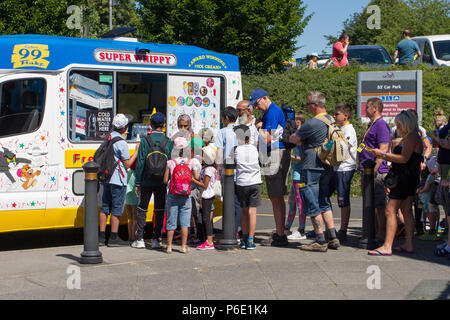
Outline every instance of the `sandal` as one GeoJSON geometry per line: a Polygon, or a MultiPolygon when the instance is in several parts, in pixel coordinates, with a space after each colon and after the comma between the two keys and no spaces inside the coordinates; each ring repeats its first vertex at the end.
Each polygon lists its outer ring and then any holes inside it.
{"type": "Polygon", "coordinates": [[[166,252],[167,254],[171,254],[172,252],[172,247],[171,246],[167,246],[166,248],[166,252]]]}
{"type": "Polygon", "coordinates": [[[450,252],[449,252],[444,248],[446,247],[441,248],[440,246],[439,248],[437,248],[434,252],[435,255],[440,257],[444,257],[450,254],[450,252]]]}
{"type": "Polygon", "coordinates": [[[186,254],[190,252],[190,250],[188,246],[187,245],[183,245],[185,246],[182,246],[180,252],[186,254]]]}

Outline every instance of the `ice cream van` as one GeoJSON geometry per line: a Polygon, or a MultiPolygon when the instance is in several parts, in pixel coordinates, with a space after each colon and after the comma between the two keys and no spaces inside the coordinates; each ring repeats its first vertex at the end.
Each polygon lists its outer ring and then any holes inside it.
{"type": "MultiPolygon", "coordinates": [[[[133,118],[127,139],[130,150],[134,152],[137,136],[144,137],[150,128],[149,117],[154,110],[167,114],[167,136],[172,136],[177,130],[177,117],[184,113],[191,117],[194,132],[208,126],[216,133],[220,128],[220,112],[227,106],[235,106],[242,98],[242,88],[238,57],[214,52],[193,46],[143,43],[133,39],[89,39],[36,35],[0,36],[0,232],[57,228],[71,228],[84,227],[84,174],[81,166],[93,159],[94,152],[112,129],[111,122],[116,113],[132,114],[133,118]]],[[[148,213],[153,211],[151,202],[148,213]]],[[[152,214],[148,214],[148,219],[152,220],[152,214]]],[[[122,222],[127,222],[124,214],[122,222]]]]}

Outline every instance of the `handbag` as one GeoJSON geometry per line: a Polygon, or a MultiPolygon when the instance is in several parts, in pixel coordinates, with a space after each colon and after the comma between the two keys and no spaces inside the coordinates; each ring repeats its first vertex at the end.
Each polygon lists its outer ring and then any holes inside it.
{"type": "Polygon", "coordinates": [[[400,185],[400,182],[402,175],[403,174],[396,170],[391,168],[388,172],[386,176],[383,181],[386,188],[391,189],[395,188],[400,185]]]}

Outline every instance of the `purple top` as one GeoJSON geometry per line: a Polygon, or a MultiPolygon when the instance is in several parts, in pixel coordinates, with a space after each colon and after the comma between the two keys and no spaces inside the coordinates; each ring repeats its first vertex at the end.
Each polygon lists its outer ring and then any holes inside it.
{"type": "MultiPolygon", "coordinates": [[[[390,144],[390,130],[388,125],[381,116],[372,125],[372,121],[368,126],[368,130],[362,142],[368,147],[372,149],[379,148],[381,144],[390,144]]],[[[359,153],[359,170],[363,170],[362,162],[367,159],[371,159],[375,161],[375,157],[367,151],[363,149],[363,151],[359,153]]],[[[389,169],[388,169],[386,161],[383,161],[379,168],[378,173],[387,173],[389,169]]]]}

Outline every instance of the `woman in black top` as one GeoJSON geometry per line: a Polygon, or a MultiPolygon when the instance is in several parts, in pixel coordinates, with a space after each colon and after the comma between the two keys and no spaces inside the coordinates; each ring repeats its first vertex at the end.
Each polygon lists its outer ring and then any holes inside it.
{"type": "Polygon", "coordinates": [[[405,223],[406,239],[404,245],[393,249],[397,251],[409,253],[414,253],[413,246],[414,218],[412,214],[412,204],[415,192],[420,180],[420,165],[423,160],[423,143],[419,133],[418,123],[416,118],[412,112],[408,111],[403,111],[395,117],[395,123],[399,132],[403,138],[400,144],[393,151],[393,153],[383,152],[378,149],[374,149],[370,152],[375,156],[393,162],[390,171],[397,176],[397,183],[389,191],[389,200],[385,211],[386,217],[386,233],[384,245],[367,253],[370,255],[392,255],[392,247],[397,228],[397,213],[400,208],[404,216],[405,223]]]}

